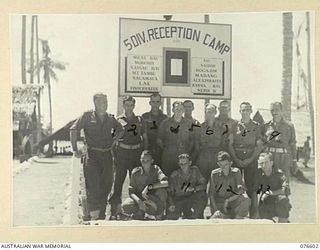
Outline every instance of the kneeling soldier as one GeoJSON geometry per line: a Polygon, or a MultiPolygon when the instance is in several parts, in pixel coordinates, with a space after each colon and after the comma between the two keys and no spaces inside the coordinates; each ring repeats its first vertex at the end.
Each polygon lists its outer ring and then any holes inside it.
{"type": "Polygon", "coordinates": [[[278,217],[278,223],[288,223],[289,213],[291,206],[289,202],[288,196],[290,193],[289,184],[285,175],[280,169],[275,169],[273,165],[273,161],[271,160],[272,154],[268,153],[260,153],[258,161],[258,170],[257,175],[255,179],[255,187],[257,191],[253,198],[253,204],[255,208],[256,213],[256,217],[260,217],[262,219],[273,219],[273,217],[278,217]]]}
{"type": "Polygon", "coordinates": [[[167,212],[166,218],[173,220],[178,219],[183,212],[183,217],[189,219],[202,219],[204,210],[207,204],[206,185],[206,180],[201,174],[199,170],[196,166],[191,166],[192,162],[188,154],[182,154],[178,156],[180,169],[174,171],[171,175],[169,181],[169,206],[167,212]]]}
{"type": "Polygon", "coordinates": [[[243,218],[248,215],[251,200],[243,195],[245,191],[241,177],[241,171],[237,168],[231,167],[233,163],[230,156],[227,152],[219,151],[217,158],[217,163],[220,167],[212,171],[210,180],[209,193],[210,202],[211,210],[212,215],[211,218],[234,218],[239,219],[243,218]]]}
{"type": "Polygon", "coordinates": [[[146,150],[141,153],[141,166],[133,169],[130,182],[129,190],[129,194],[130,198],[127,198],[122,205],[123,211],[127,214],[133,215],[133,219],[143,220],[146,214],[154,215],[158,219],[162,219],[163,217],[165,207],[167,198],[167,192],[166,188],[168,185],[167,177],[164,175],[159,166],[153,164],[153,159],[151,153],[146,150]]]}

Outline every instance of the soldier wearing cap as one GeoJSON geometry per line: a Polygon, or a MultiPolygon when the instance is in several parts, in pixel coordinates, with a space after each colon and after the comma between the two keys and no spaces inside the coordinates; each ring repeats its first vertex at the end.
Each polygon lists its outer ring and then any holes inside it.
{"type": "Polygon", "coordinates": [[[241,177],[241,171],[237,168],[231,167],[233,162],[232,163],[231,156],[226,152],[220,151],[217,157],[219,168],[212,171],[210,180],[209,189],[209,195],[211,211],[212,215],[211,218],[233,218],[240,219],[245,217],[248,213],[251,202],[249,198],[243,195],[245,191],[241,177]]]}
{"type": "Polygon", "coordinates": [[[272,158],[275,169],[280,169],[283,171],[287,178],[289,178],[291,169],[293,173],[297,170],[296,165],[296,138],[294,125],[290,122],[285,120],[283,116],[282,104],[279,102],[275,102],[270,105],[270,111],[273,119],[262,126],[262,132],[264,140],[265,148],[266,152],[272,153],[273,158],[272,158]]]}
{"type": "Polygon", "coordinates": [[[207,204],[206,185],[206,180],[201,174],[199,170],[196,166],[192,166],[192,162],[188,154],[182,154],[178,156],[178,161],[180,169],[174,171],[171,175],[169,181],[169,192],[168,207],[167,211],[166,218],[172,220],[178,219],[183,212],[183,217],[189,219],[202,219],[204,210],[207,204]]]}
{"type": "Polygon", "coordinates": [[[114,191],[112,197],[110,198],[111,208],[111,213],[110,220],[126,219],[127,217],[121,210],[121,197],[123,184],[129,170],[129,176],[131,176],[131,173],[134,168],[140,165],[140,156],[142,151],[148,147],[148,142],[147,135],[145,131],[145,124],[141,116],[137,116],[133,113],[135,106],[135,99],[131,96],[125,96],[123,102],[124,114],[117,118],[118,122],[124,127],[124,133],[120,138],[118,143],[114,151],[116,170],[114,187],[114,191]]]}
{"type": "Polygon", "coordinates": [[[288,181],[286,177],[282,171],[278,169],[274,168],[272,157],[272,153],[260,153],[258,161],[258,169],[255,180],[255,186],[256,192],[253,197],[252,202],[256,212],[255,216],[256,218],[267,219],[273,220],[273,217],[278,217],[278,223],[289,223],[289,214],[291,207],[288,197],[290,194],[290,190],[288,181]]]}
{"type": "Polygon", "coordinates": [[[130,215],[133,214],[133,219],[144,219],[146,213],[152,215],[156,216],[156,219],[162,219],[164,215],[164,210],[166,206],[167,196],[167,192],[166,187],[168,187],[168,180],[161,170],[159,166],[153,164],[153,159],[151,153],[146,150],[142,152],[140,161],[142,165],[133,169],[130,181],[129,190],[129,195],[130,197],[125,200],[122,206],[125,213],[130,215]]]}
{"type": "Polygon", "coordinates": [[[158,129],[162,121],[168,117],[162,112],[160,108],[161,104],[161,95],[158,93],[154,93],[150,96],[150,99],[149,103],[151,107],[150,111],[143,114],[142,113],[142,117],[146,123],[146,130],[148,139],[149,147],[154,159],[154,163],[158,165],[159,166],[161,162],[161,150],[158,145],[157,142],[158,129]]]}
{"type": "Polygon", "coordinates": [[[196,164],[204,178],[208,181],[212,170],[218,168],[217,161],[217,154],[221,148],[223,137],[223,129],[216,120],[215,116],[217,112],[217,107],[213,104],[207,104],[205,108],[205,121],[201,125],[196,136],[195,144],[196,152],[196,164]]]}
{"type": "Polygon", "coordinates": [[[111,190],[113,182],[113,161],[111,151],[113,144],[122,136],[123,130],[122,126],[114,117],[114,116],[106,112],[108,105],[107,100],[107,96],[101,93],[96,93],[93,98],[95,110],[86,112],[78,119],[73,124],[70,129],[70,137],[73,150],[75,157],[82,157],[82,152],[78,150],[77,144],[78,134],[81,129],[84,129],[85,141],[87,148],[87,152],[84,161],[84,175],[85,179],[88,208],[90,214],[90,218],[84,218],[93,220],[105,218],[105,214],[108,194],[111,190]]]}
{"type": "Polygon", "coordinates": [[[229,151],[237,167],[243,172],[244,176],[245,185],[247,189],[247,195],[251,198],[254,192],[254,180],[255,174],[257,170],[257,158],[262,149],[263,145],[261,137],[261,133],[259,124],[251,119],[250,116],[252,112],[252,107],[250,103],[246,102],[242,102],[240,105],[240,109],[241,119],[234,127],[229,136],[229,151]]]}
{"type": "Polygon", "coordinates": [[[237,121],[229,117],[230,107],[230,105],[228,101],[226,100],[224,100],[220,102],[219,105],[218,110],[219,108],[219,114],[216,120],[220,127],[223,128],[223,140],[221,148],[221,150],[228,151],[229,149],[228,147],[229,135],[231,132],[234,126],[236,125],[237,121]]]}
{"type": "Polygon", "coordinates": [[[184,109],[183,103],[179,101],[175,101],[172,105],[173,116],[164,120],[161,124],[158,133],[158,144],[162,149],[161,168],[166,176],[170,176],[173,171],[179,168],[176,160],[178,156],[183,153],[188,153],[191,155],[194,144],[194,138],[193,134],[190,130],[192,122],[188,120],[183,117],[184,109]]]}

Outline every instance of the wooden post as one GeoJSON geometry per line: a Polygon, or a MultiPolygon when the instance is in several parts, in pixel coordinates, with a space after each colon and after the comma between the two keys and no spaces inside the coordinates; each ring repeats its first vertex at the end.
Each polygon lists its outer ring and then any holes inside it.
{"type": "MultiPolygon", "coordinates": [[[[168,117],[171,117],[171,98],[167,97],[166,100],[166,108],[168,117]]],[[[172,19],[172,15],[163,15],[163,18],[167,21],[171,21],[172,19]]]]}
{"type": "Polygon", "coordinates": [[[314,154],[315,152],[315,143],[314,124],[314,110],[312,97],[312,93],[311,74],[311,70],[310,47],[310,19],[309,12],[306,12],[306,17],[307,25],[306,29],[307,35],[307,57],[308,75],[307,79],[308,83],[308,93],[310,118],[311,122],[312,144],[312,150],[314,154]]]}
{"type": "Polygon", "coordinates": [[[118,101],[117,106],[117,116],[120,116],[123,112],[123,105],[121,96],[118,95],[118,98],[117,103],[118,101]]]}
{"type": "MultiPolygon", "coordinates": [[[[210,18],[208,14],[205,14],[204,17],[204,21],[206,24],[210,23],[210,18]]],[[[205,98],[204,101],[204,112],[205,110],[206,105],[210,103],[210,99],[209,98],[205,98]]]]}
{"type": "Polygon", "coordinates": [[[26,61],[25,63],[26,57],[26,15],[23,15],[22,18],[22,27],[21,44],[21,78],[22,84],[26,84],[26,61]]]}

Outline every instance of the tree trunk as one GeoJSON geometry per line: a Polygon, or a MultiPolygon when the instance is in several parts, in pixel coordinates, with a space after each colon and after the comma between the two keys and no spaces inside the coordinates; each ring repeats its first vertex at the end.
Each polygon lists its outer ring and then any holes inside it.
{"type": "Polygon", "coordinates": [[[307,28],[306,26],[307,36],[307,47],[308,45],[307,53],[307,57],[308,75],[307,79],[308,83],[308,100],[310,116],[311,125],[312,141],[312,148],[313,154],[315,151],[315,144],[314,125],[314,110],[312,97],[312,93],[311,74],[311,70],[310,47],[310,21],[309,12],[306,12],[307,28]]]}
{"type": "Polygon", "coordinates": [[[21,43],[21,78],[22,84],[26,84],[26,49],[26,15],[23,15],[22,18],[22,26],[21,43]]]}
{"type": "MultiPolygon", "coordinates": [[[[42,138],[41,131],[41,108],[40,104],[41,98],[41,88],[39,88],[37,98],[38,115],[37,120],[37,142],[40,142],[42,138]]],[[[36,42],[36,64],[38,68],[39,62],[39,47],[38,28],[38,16],[35,16],[35,30],[36,38],[35,36],[36,42]]],[[[37,83],[40,84],[40,70],[37,70],[37,83]]]]}
{"type": "MultiPolygon", "coordinates": [[[[36,39],[35,37],[36,41],[36,65],[39,65],[39,44],[38,29],[38,16],[35,16],[35,29],[36,39]]],[[[37,83],[40,84],[40,70],[38,70],[37,73],[37,83]]]]}
{"type": "Polygon", "coordinates": [[[32,16],[31,29],[31,37],[30,54],[30,83],[33,84],[34,76],[34,28],[35,20],[35,16],[32,16]]]}
{"type": "Polygon", "coordinates": [[[288,12],[283,14],[283,58],[282,65],[283,63],[282,81],[281,102],[282,100],[284,115],[285,119],[291,121],[291,107],[292,85],[292,72],[293,50],[293,42],[292,19],[292,13],[288,12]]]}
{"type": "MultiPolygon", "coordinates": [[[[49,103],[49,111],[50,117],[49,134],[51,137],[52,133],[52,129],[53,131],[52,126],[52,105],[51,88],[50,77],[48,74],[48,82],[47,80],[48,85],[48,89],[49,103]]],[[[51,156],[53,155],[53,142],[52,140],[50,141],[49,142],[48,155],[51,156]]]]}
{"type": "Polygon", "coordinates": [[[48,82],[47,80],[48,88],[49,104],[49,109],[50,121],[49,134],[52,135],[52,103],[51,90],[50,77],[48,77],[48,82]]]}

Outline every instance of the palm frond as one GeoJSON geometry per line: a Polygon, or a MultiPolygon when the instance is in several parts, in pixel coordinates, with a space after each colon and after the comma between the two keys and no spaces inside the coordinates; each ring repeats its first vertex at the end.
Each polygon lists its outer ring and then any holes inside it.
{"type": "Polygon", "coordinates": [[[53,68],[49,68],[49,73],[50,77],[56,81],[58,81],[58,78],[56,74],[52,69],[53,68]]]}
{"type": "Polygon", "coordinates": [[[67,63],[56,61],[52,61],[50,62],[52,67],[53,68],[61,70],[65,70],[66,68],[67,63]]]}

